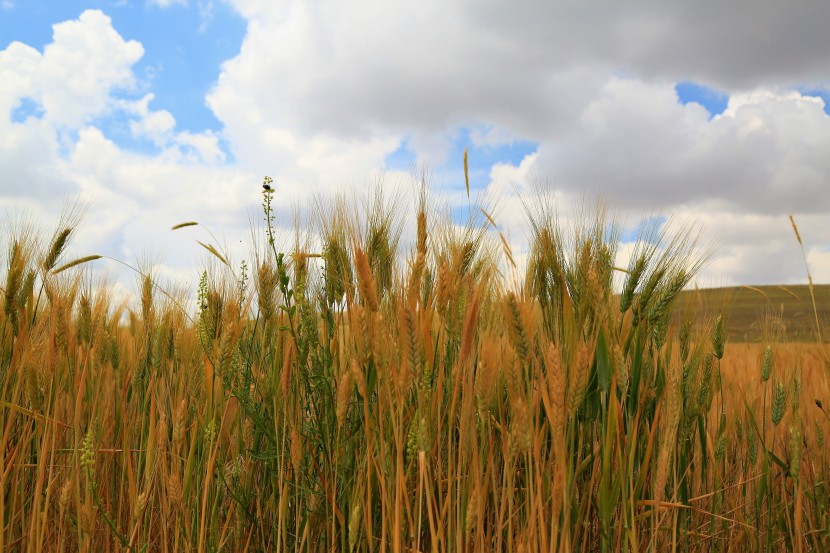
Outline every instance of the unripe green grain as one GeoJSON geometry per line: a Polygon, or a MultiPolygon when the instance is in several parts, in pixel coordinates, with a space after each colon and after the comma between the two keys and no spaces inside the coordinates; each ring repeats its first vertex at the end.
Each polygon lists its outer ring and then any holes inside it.
{"type": "Polygon", "coordinates": [[[802,385],[800,377],[796,376],[792,382],[792,392],[790,397],[792,410],[797,411],[800,406],[800,402],[801,396],[802,385]]]}
{"type": "Polygon", "coordinates": [[[42,263],[44,271],[48,272],[53,269],[57,261],[67,244],[70,236],[73,230],[72,228],[64,228],[61,232],[56,235],[51,245],[47,254],[44,258],[42,263]]]}
{"type": "Polygon", "coordinates": [[[770,378],[773,366],[773,351],[771,346],[767,345],[764,351],[762,364],[761,371],[761,378],[764,383],[770,378]]]}
{"type": "Polygon", "coordinates": [[[800,472],[801,464],[802,434],[800,422],[796,420],[789,429],[790,433],[789,451],[790,457],[790,473],[794,479],[798,480],[800,472]]]}
{"type": "Polygon", "coordinates": [[[786,410],[786,390],[784,385],[780,383],[777,383],[775,388],[771,410],[771,420],[773,424],[777,426],[781,421],[786,410]]]}
{"type": "Polygon", "coordinates": [[[724,351],[725,339],[724,329],[722,317],[720,314],[716,320],[714,329],[712,342],[713,346],[713,353],[718,359],[722,359],[724,351]]]}
{"type": "Polygon", "coordinates": [[[625,279],[625,284],[622,295],[620,297],[620,313],[625,313],[629,309],[634,298],[634,293],[646,267],[646,256],[642,254],[637,259],[625,279]]]}

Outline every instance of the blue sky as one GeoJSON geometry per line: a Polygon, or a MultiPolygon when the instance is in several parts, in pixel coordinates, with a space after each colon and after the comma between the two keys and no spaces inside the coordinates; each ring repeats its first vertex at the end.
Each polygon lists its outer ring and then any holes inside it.
{"type": "Polygon", "coordinates": [[[727,107],[729,96],[724,93],[694,82],[686,81],[676,83],[675,87],[678,97],[681,104],[696,103],[707,109],[711,117],[721,114],[727,107]]]}
{"type": "Polygon", "coordinates": [[[34,2],[17,0],[12,8],[0,9],[0,48],[4,48],[12,41],[20,41],[40,50],[52,40],[52,24],[76,18],[87,8],[101,9],[111,18],[113,27],[125,38],[139,41],[144,46],[144,55],[135,68],[141,82],[134,94],[140,94],[142,90],[151,90],[155,95],[153,107],[174,112],[179,128],[196,132],[206,129],[219,130],[220,124],[205,104],[205,96],[219,76],[220,64],[238,52],[245,34],[245,21],[225,2],[191,3],[187,5],[175,3],[165,9],[144,1],[104,0],[96,2],[82,2],[69,0],[34,2]]]}
{"type": "Polygon", "coordinates": [[[0,8],[0,207],[9,213],[24,210],[47,226],[61,206],[46,190],[92,201],[90,231],[78,246],[123,257],[163,246],[172,260],[160,262],[173,274],[187,274],[194,262],[185,245],[156,229],[195,217],[222,229],[229,242],[238,242],[258,204],[257,189],[264,173],[275,177],[285,214],[314,198],[351,189],[358,194],[382,170],[390,182],[405,182],[426,166],[432,176],[431,186],[459,217],[467,211],[461,156],[469,148],[471,189],[497,202],[500,228],[520,229],[523,217],[519,195],[531,195],[535,183],[549,183],[566,220],[579,200],[599,194],[625,217],[624,241],[632,240],[643,217],[699,223],[722,248],[703,276],[715,283],[795,282],[804,275],[789,239],[788,214],[796,214],[804,235],[814,237],[807,256],[816,273],[830,279],[828,155],[830,144],[830,40],[821,24],[830,8],[813,5],[785,12],[759,7],[757,23],[767,29],[764,37],[743,28],[743,11],[728,5],[716,15],[688,0],[654,13],[645,1],[599,13],[540,2],[527,12],[463,1],[451,8],[437,0],[406,4],[241,0],[42,1],[2,0],[0,8]],[[783,260],[771,267],[760,254],[765,251],[783,260]],[[653,33],[656,24],[671,32],[653,33]]]}

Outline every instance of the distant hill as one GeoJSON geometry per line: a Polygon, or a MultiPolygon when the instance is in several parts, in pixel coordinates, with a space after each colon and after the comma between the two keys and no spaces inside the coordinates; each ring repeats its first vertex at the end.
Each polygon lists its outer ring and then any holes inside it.
{"type": "MultiPolygon", "coordinates": [[[[805,285],[787,286],[748,286],[692,290],[684,291],[678,299],[676,314],[677,319],[685,317],[696,318],[712,314],[723,313],[729,340],[733,342],[756,342],[770,339],[816,342],[815,317],[809,287],[805,285]]],[[[815,303],[824,342],[830,341],[830,285],[815,285],[814,289],[815,303]]]]}

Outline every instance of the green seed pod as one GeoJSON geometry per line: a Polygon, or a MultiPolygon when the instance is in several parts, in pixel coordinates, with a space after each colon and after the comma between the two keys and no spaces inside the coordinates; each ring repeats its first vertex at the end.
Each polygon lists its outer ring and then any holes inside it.
{"type": "Polygon", "coordinates": [[[352,508],[349,519],[348,532],[349,552],[353,551],[356,546],[362,520],[362,504],[358,497],[352,508]]]}
{"type": "Polygon", "coordinates": [[[26,305],[26,303],[31,295],[34,287],[35,275],[35,271],[29,270],[19,290],[17,303],[18,307],[22,307],[26,305]]]}
{"type": "Polygon", "coordinates": [[[644,314],[648,311],[652,297],[666,271],[665,266],[653,272],[644,286],[639,298],[639,304],[638,309],[640,313],[644,314]]]}
{"type": "Polygon", "coordinates": [[[748,459],[751,466],[757,465],[758,453],[757,440],[754,434],[750,432],[747,436],[748,442],[748,459]]]}
{"type": "Polygon", "coordinates": [[[718,359],[722,359],[724,351],[725,337],[722,317],[720,314],[716,320],[713,336],[713,353],[718,359]]]}
{"type": "Polygon", "coordinates": [[[635,290],[646,266],[646,259],[644,255],[641,255],[637,260],[627,275],[620,301],[620,312],[623,313],[631,307],[635,290]]]}
{"type": "Polygon", "coordinates": [[[407,437],[406,452],[406,459],[413,460],[417,452],[418,444],[418,432],[419,420],[417,419],[410,424],[410,425],[407,437]]]}
{"type": "Polygon", "coordinates": [[[790,460],[790,473],[794,479],[798,480],[800,472],[802,440],[802,434],[800,424],[797,422],[790,427],[790,441],[789,446],[790,460]]]}
{"type": "Polygon", "coordinates": [[[771,420],[773,424],[777,426],[781,421],[786,410],[786,390],[783,384],[777,382],[774,394],[771,411],[771,420]]]}
{"type": "Polygon", "coordinates": [[[726,441],[726,437],[723,433],[717,440],[716,444],[715,457],[718,460],[722,459],[724,455],[725,451],[726,441]]]}
{"type": "Polygon", "coordinates": [[[114,369],[118,369],[120,362],[120,353],[117,340],[115,336],[112,336],[109,341],[109,359],[114,369]]]}
{"type": "Polygon", "coordinates": [[[793,380],[792,385],[791,402],[791,406],[794,412],[799,409],[800,404],[802,385],[800,377],[796,376],[793,380]]]}
{"type": "Polygon", "coordinates": [[[773,351],[771,346],[767,345],[764,351],[762,366],[761,371],[761,378],[763,382],[767,382],[770,377],[773,366],[773,351]]]}

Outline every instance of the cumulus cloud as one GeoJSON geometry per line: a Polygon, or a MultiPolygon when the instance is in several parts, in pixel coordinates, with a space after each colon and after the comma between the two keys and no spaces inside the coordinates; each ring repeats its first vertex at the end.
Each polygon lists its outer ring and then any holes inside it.
{"type": "Polygon", "coordinates": [[[660,7],[643,1],[596,9],[578,2],[525,2],[520,7],[489,1],[438,2],[427,1],[391,9],[383,2],[365,2],[355,5],[332,2],[284,2],[278,6],[258,0],[232,0],[237,9],[251,21],[241,54],[226,66],[217,93],[232,87],[257,105],[271,105],[258,113],[265,125],[274,121],[293,128],[321,128],[355,137],[370,135],[376,127],[441,132],[483,117],[527,138],[574,123],[568,115],[582,107],[604,86],[609,74],[629,74],[651,81],[692,80],[727,90],[745,90],[766,86],[827,80],[830,61],[824,54],[830,47],[830,36],[823,31],[823,22],[830,14],[830,6],[815,4],[797,10],[768,3],[749,14],[739,6],[722,6],[716,11],[704,4],[688,1],[660,7]]]}
{"type": "Polygon", "coordinates": [[[46,46],[42,54],[30,46],[15,41],[0,53],[0,69],[4,77],[0,86],[0,112],[7,115],[26,98],[39,104],[43,111],[43,118],[53,125],[74,128],[112,109],[113,105],[112,93],[116,90],[133,88],[136,82],[131,67],[143,56],[143,47],[135,40],[126,41],[113,29],[110,18],[98,10],[86,10],[78,19],[53,24],[53,41],[46,46]]]}
{"type": "MultiPolygon", "coordinates": [[[[129,126],[134,136],[149,141],[166,150],[158,161],[195,161],[213,163],[224,160],[224,156],[215,133],[175,132],[175,118],[168,111],[151,109],[152,93],[134,101],[120,93],[133,90],[137,82],[133,67],[143,54],[143,47],[136,41],[123,39],[113,27],[109,17],[97,10],[87,10],[77,19],[53,25],[53,40],[40,52],[20,42],[13,42],[0,53],[0,159],[3,170],[3,203],[11,205],[15,201],[44,204],[46,209],[54,209],[65,197],[87,192],[77,179],[72,153],[84,147],[83,137],[96,128],[88,125],[107,113],[120,112],[130,117],[129,126]],[[13,116],[26,101],[38,108],[22,118],[13,116]]],[[[92,155],[97,163],[105,163],[107,154],[114,158],[121,151],[111,143],[92,155]]]]}
{"type": "MultiPolygon", "coordinates": [[[[200,259],[192,236],[170,235],[170,225],[194,218],[215,229],[219,239],[233,251],[245,250],[238,245],[248,233],[249,213],[259,202],[258,180],[239,168],[222,165],[225,157],[218,134],[212,131],[194,132],[177,130],[175,117],[169,111],[152,109],[154,94],[133,98],[138,80],[133,69],[144,49],[137,41],[123,39],[113,27],[109,17],[95,10],[83,12],[77,20],[55,24],[52,41],[41,52],[16,41],[0,52],[0,184],[0,210],[9,213],[24,212],[47,229],[65,205],[79,200],[92,208],[77,235],[76,249],[84,253],[101,253],[131,262],[157,252],[170,266],[158,265],[158,271],[193,278],[200,259]],[[110,140],[100,126],[101,117],[112,113],[123,118],[135,139],[153,144],[157,152],[134,153],[110,140]],[[16,114],[26,102],[37,106],[21,116],[16,114]]],[[[129,275],[116,266],[109,269],[130,283],[129,275]]],[[[202,241],[213,239],[200,234],[202,241]]]]}
{"type": "MultiPolygon", "coordinates": [[[[234,228],[245,228],[247,221],[246,211],[258,198],[257,182],[234,168],[218,168],[206,165],[183,163],[178,158],[168,159],[126,152],[106,138],[101,131],[93,127],[83,129],[68,161],[73,181],[77,183],[84,195],[94,200],[99,209],[111,213],[122,213],[129,218],[138,211],[157,223],[160,230],[167,230],[171,225],[199,214],[205,217],[205,223],[211,221],[234,228]]],[[[144,227],[145,220],[137,228],[144,227]]]]}
{"type": "Polygon", "coordinates": [[[164,146],[170,141],[176,122],[172,114],[166,110],[150,111],[149,104],[154,98],[154,94],[147,94],[142,99],[135,102],[125,102],[124,108],[139,117],[130,121],[129,126],[131,132],[134,137],[148,140],[159,146],[164,146]]]}
{"type": "Polygon", "coordinates": [[[173,115],[167,110],[153,110],[148,106],[155,96],[151,93],[136,101],[127,101],[121,102],[123,110],[137,117],[129,121],[129,128],[133,137],[150,141],[156,146],[165,150],[160,157],[169,160],[173,159],[212,164],[224,162],[226,156],[220,145],[219,135],[211,130],[196,133],[188,131],[175,132],[176,121],[173,115]]]}
{"type": "MultiPolygon", "coordinates": [[[[578,2],[526,3],[519,7],[495,2],[423,3],[391,11],[381,3],[345,4],[288,2],[277,8],[259,0],[232,0],[250,25],[240,54],[223,66],[223,73],[208,102],[222,122],[239,159],[247,152],[262,160],[268,150],[290,172],[291,160],[308,144],[325,142],[343,152],[372,150],[371,155],[352,156],[351,176],[398,148],[402,139],[421,161],[442,164],[460,127],[473,128],[470,137],[476,147],[497,147],[518,138],[539,143],[538,152],[515,166],[499,164],[492,169],[490,190],[500,196],[502,218],[519,224],[523,216],[514,193],[530,181],[550,181],[562,210],[598,193],[620,208],[631,226],[645,213],[663,212],[698,221],[722,245],[703,276],[713,283],[798,281],[804,277],[785,222],[792,211],[807,221],[827,216],[830,194],[825,177],[829,172],[830,121],[820,100],[796,91],[827,86],[829,37],[820,22],[830,16],[830,6],[814,4],[797,10],[765,2],[750,13],[738,6],[721,6],[716,12],[695,1],[657,7],[643,1],[596,10],[578,2]],[[674,84],[682,79],[714,87],[730,94],[727,111],[714,118],[700,104],[680,104],[674,84]]],[[[313,156],[320,168],[295,176],[320,180],[338,161],[329,155],[313,156]]],[[[816,226],[813,237],[818,244],[830,242],[830,229],[816,226]]],[[[821,250],[812,249],[808,257],[819,267],[825,262],[821,250]]]]}
{"type": "Polygon", "coordinates": [[[78,20],[67,21],[53,25],[53,42],[46,46],[42,55],[29,49],[25,55],[18,55],[19,46],[7,56],[12,79],[28,83],[26,93],[43,106],[46,120],[62,126],[75,127],[104,113],[110,108],[110,94],[115,89],[133,87],[136,79],[130,67],[143,56],[143,47],[136,41],[125,41],[112,27],[110,18],[98,10],[89,10],[82,13],[78,20]],[[11,63],[20,59],[23,63],[11,63]]]}
{"type": "MultiPolygon", "coordinates": [[[[630,227],[653,210],[702,223],[705,233],[719,239],[721,248],[704,275],[715,284],[803,281],[803,263],[789,233],[786,216],[792,211],[813,241],[806,251],[815,276],[828,279],[828,225],[830,120],[821,101],[796,91],[828,86],[830,35],[823,31],[830,5],[815,3],[794,8],[764,1],[749,12],[741,5],[711,7],[691,0],[659,6],[639,1],[596,9],[573,0],[508,5],[490,0],[426,1],[392,7],[383,2],[228,0],[248,22],[240,53],[226,62],[206,102],[223,126],[219,132],[177,130],[175,113],[153,107],[153,94],[136,99],[122,93],[137,88],[133,67],[144,51],[140,43],[122,38],[102,12],[86,11],[79,19],[55,25],[53,42],[41,52],[15,42],[0,53],[0,163],[20,187],[2,191],[7,205],[54,188],[94,196],[111,213],[141,213],[139,217],[114,216],[100,223],[96,233],[124,249],[129,240],[166,242],[163,235],[138,230],[147,221],[161,228],[195,212],[237,232],[248,222],[244,211],[257,203],[249,190],[265,174],[275,176],[281,203],[305,203],[314,195],[362,188],[404,143],[419,161],[440,167],[458,144],[459,129],[468,129],[472,148],[495,149],[520,141],[538,144],[539,149],[514,164],[500,163],[490,168],[488,192],[498,199],[500,223],[517,238],[523,214],[517,194],[530,194],[530,182],[549,182],[563,211],[598,192],[622,210],[630,227]],[[726,110],[714,118],[700,105],[679,103],[674,84],[682,80],[712,86],[730,95],[726,110]],[[156,154],[131,153],[111,141],[95,120],[115,109],[126,115],[133,138],[154,145],[156,154]],[[13,121],[25,98],[35,102],[42,113],[13,121]]],[[[457,205],[467,203],[460,193],[448,199],[457,205]]],[[[170,7],[176,0],[154,0],[159,7],[170,7]]]]}
{"type": "Polygon", "coordinates": [[[0,71],[4,78],[0,80],[0,110],[7,118],[14,108],[18,106],[23,98],[34,95],[37,87],[34,78],[39,67],[42,57],[37,50],[19,42],[12,42],[6,49],[0,52],[0,71]]]}
{"type": "Polygon", "coordinates": [[[53,41],[46,46],[42,53],[25,44],[14,42],[0,52],[0,164],[3,169],[2,184],[2,203],[8,206],[24,205],[39,213],[54,213],[66,198],[77,194],[77,187],[66,169],[65,152],[72,147],[71,133],[87,122],[115,108],[119,102],[112,95],[115,90],[133,87],[135,80],[131,67],[144,54],[141,45],[134,41],[126,41],[112,28],[110,18],[99,11],[84,11],[78,19],[53,25],[53,41]],[[38,108],[21,120],[15,120],[12,116],[27,100],[38,108]]]}
{"type": "Polygon", "coordinates": [[[594,63],[613,67],[647,79],[692,80],[723,89],[748,89],[795,82],[826,80],[830,62],[824,54],[830,43],[822,22],[830,15],[830,6],[816,3],[796,7],[767,0],[754,4],[751,10],[740,4],[714,5],[689,0],[658,6],[646,0],[596,7],[573,0],[553,3],[540,1],[525,3],[520,9],[492,0],[483,3],[470,1],[466,14],[476,28],[493,29],[501,36],[507,37],[556,64],[584,65],[594,63]]]}
{"type": "Polygon", "coordinates": [[[656,10],[641,3],[597,12],[577,3],[534,3],[519,8],[495,4],[423,2],[391,11],[381,3],[360,4],[288,2],[278,8],[253,0],[234,0],[234,4],[251,22],[240,54],[226,64],[208,103],[222,122],[237,157],[252,163],[283,151],[297,157],[296,144],[329,142],[342,152],[374,143],[373,154],[361,159],[370,163],[395,150],[404,135],[421,161],[443,164],[458,126],[490,128],[470,136],[476,145],[504,144],[512,136],[541,143],[538,171],[556,175],[557,183],[577,189],[602,186],[625,192],[617,195],[636,205],[682,203],[720,193],[727,202],[753,201],[752,209],[776,208],[798,188],[803,209],[818,205],[830,188],[819,186],[829,122],[818,100],[792,92],[757,88],[766,84],[793,84],[814,81],[830,67],[813,42],[830,47],[830,37],[814,32],[816,9],[830,16],[830,7],[785,11],[769,5],[752,15],[767,35],[746,28],[744,12],[729,7],[715,14],[692,2],[656,10]],[[673,84],[680,78],[716,83],[734,92],[727,112],[712,122],[701,105],[679,105],[673,84]],[[790,41],[795,23],[801,21],[814,42],[790,41]],[[772,56],[767,43],[795,42],[772,56]],[[706,72],[711,63],[724,65],[706,72]]]}
{"type": "MultiPolygon", "coordinates": [[[[260,199],[257,177],[236,168],[205,163],[202,159],[189,157],[173,146],[157,155],[132,153],[121,148],[110,140],[97,127],[89,126],[81,129],[69,155],[59,163],[66,177],[77,189],[75,196],[91,206],[90,213],[77,235],[76,249],[84,253],[102,253],[132,263],[145,259],[153,259],[155,270],[170,277],[172,282],[185,282],[194,285],[206,256],[194,240],[214,243],[237,260],[248,253],[246,244],[250,230],[251,214],[260,199]],[[196,219],[202,226],[180,232],[170,232],[171,225],[196,219]],[[213,232],[218,242],[205,229],[213,232]]],[[[102,266],[121,281],[131,283],[132,275],[117,264],[102,262],[102,266]]]]}
{"type": "Polygon", "coordinates": [[[668,206],[693,202],[717,200],[734,210],[773,213],[785,208],[793,211],[814,212],[830,204],[830,191],[824,177],[830,170],[830,162],[824,154],[830,146],[830,118],[823,112],[823,101],[794,92],[776,92],[764,90],[732,96],[724,113],[710,120],[706,111],[697,104],[679,105],[671,84],[648,84],[639,80],[612,78],[581,112],[579,123],[563,136],[542,140],[537,170],[554,174],[561,186],[573,190],[600,190],[616,202],[629,206],[668,206]]]}
{"type": "Polygon", "coordinates": [[[187,0],[147,0],[147,4],[154,5],[161,8],[168,8],[174,5],[187,5],[187,0]]]}
{"type": "MultiPolygon", "coordinates": [[[[809,85],[822,86],[830,69],[830,37],[819,22],[830,16],[829,6],[813,5],[798,10],[766,3],[749,13],[737,6],[722,6],[716,12],[695,1],[657,7],[643,1],[596,10],[577,2],[502,4],[495,2],[423,3],[391,10],[380,2],[359,4],[286,2],[278,8],[259,0],[232,0],[250,25],[240,54],[226,64],[208,103],[222,122],[238,160],[275,159],[280,170],[324,188],[357,177],[405,142],[420,160],[439,165],[445,161],[459,127],[470,128],[474,147],[498,147],[518,138],[539,143],[538,152],[516,165],[496,165],[491,172],[490,193],[499,197],[501,220],[519,227],[524,216],[516,192],[527,193],[527,182],[551,182],[560,209],[567,210],[596,193],[620,208],[631,226],[645,213],[662,212],[697,221],[722,244],[703,277],[715,283],[796,281],[803,276],[784,221],[791,211],[808,218],[826,216],[830,195],[825,176],[829,173],[830,120],[821,101],[794,91],[809,85]],[[683,79],[719,88],[731,94],[726,111],[714,118],[698,103],[680,104],[674,86],[683,79]],[[332,173],[340,163],[333,152],[341,152],[351,161],[346,172],[332,173]],[[309,171],[297,171],[301,157],[309,171]]],[[[815,228],[817,242],[830,242],[830,230],[815,228]]],[[[811,250],[815,264],[822,264],[821,252],[811,250]]]]}

